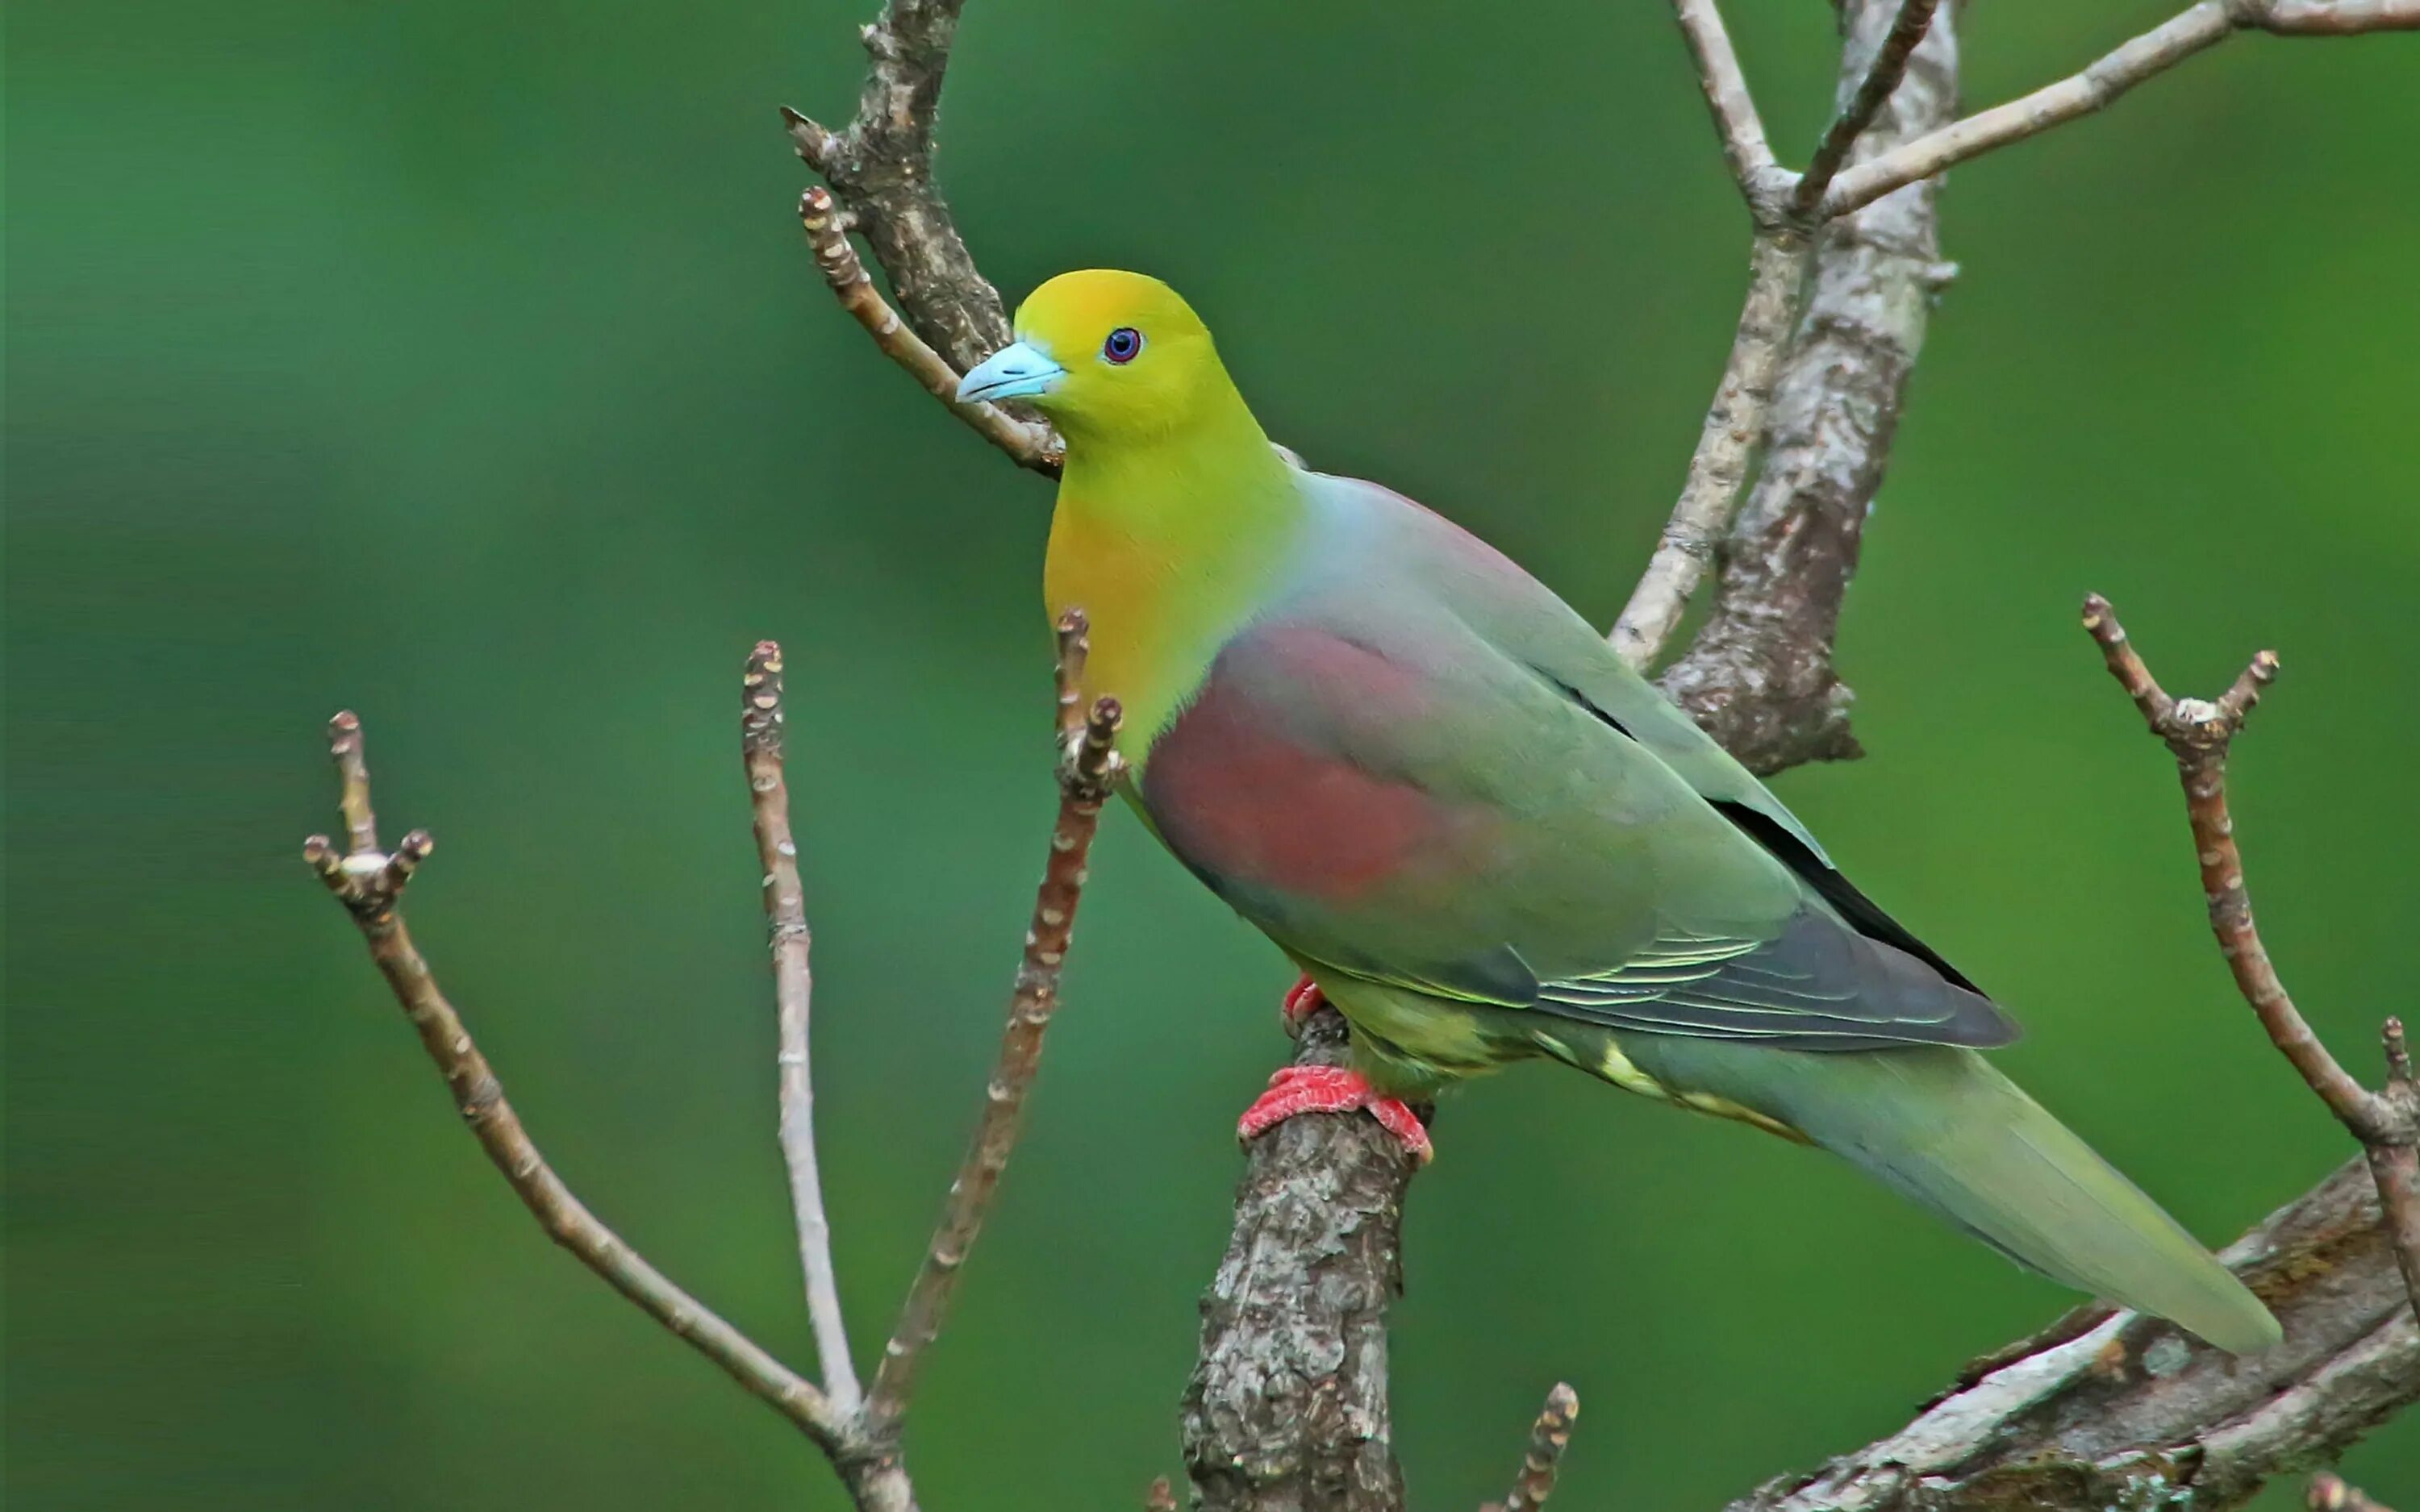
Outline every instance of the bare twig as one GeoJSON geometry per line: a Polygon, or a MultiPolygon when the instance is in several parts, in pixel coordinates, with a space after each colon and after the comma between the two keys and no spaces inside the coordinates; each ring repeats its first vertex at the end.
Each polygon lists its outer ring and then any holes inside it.
{"type": "Polygon", "coordinates": [[[1770,218],[1793,177],[1777,165],[1715,0],[1671,0],[1675,17],[1690,51],[1731,173],[1752,212],[1761,219],[1770,218]]]}
{"type": "Polygon", "coordinates": [[[2341,36],[2372,31],[2420,28],[2420,0],[2201,0],[2159,26],[2129,40],[2071,76],[1932,131],[1838,175],[1819,201],[1817,218],[1829,219],[1977,156],[2104,108],[2134,86],[2242,30],[2265,30],[2280,35],[2341,36]]]}
{"type": "MultiPolygon", "coordinates": [[[[1115,739],[1122,716],[1117,701],[1101,697],[1093,703],[1061,774],[1062,799],[997,1061],[987,1087],[986,1103],[918,1275],[902,1308],[865,1405],[866,1428],[878,1442],[892,1439],[911,1395],[921,1356],[943,1325],[965,1257],[986,1217],[1016,1137],[1026,1097],[1037,1072],[1045,1031],[1058,1002],[1059,984],[1100,812],[1119,773],[1115,739]]],[[[1072,682],[1086,649],[1083,616],[1074,611],[1060,626],[1061,687],[1072,682]]]]}
{"type": "Polygon", "coordinates": [[[413,830],[391,856],[379,849],[359,719],[348,710],[331,720],[330,746],[338,771],[350,846],[341,854],[325,835],[307,840],[303,854],[357,923],[373,960],[451,1089],[461,1116],[507,1181],[551,1238],[620,1292],[837,1457],[855,1447],[855,1432],[827,1396],[663,1275],[595,1216],[551,1169],[522,1126],[496,1077],[413,943],[398,909],[404,886],[434,846],[426,831],[413,830]]]}
{"type": "Polygon", "coordinates": [[[743,765],[749,785],[777,999],[779,1138],[789,1177],[805,1296],[826,1392],[837,1414],[853,1414],[861,1399],[838,1293],[816,1149],[810,1049],[811,945],[784,773],[784,710],[781,647],[770,640],[755,645],[743,674],[741,717],[743,765]]]}
{"type": "Polygon", "coordinates": [[[1792,194],[1792,210],[1801,217],[1812,214],[1855,142],[1897,87],[1914,52],[1931,23],[1939,0],[1902,0],[1892,24],[1854,92],[1835,116],[1792,194]]]}
{"type": "Polygon", "coordinates": [[[2394,1512],[2391,1508],[2334,1473],[2323,1472],[2313,1476],[2307,1491],[2306,1505],[2310,1512],[2394,1512]]]}
{"type": "MultiPolygon", "coordinates": [[[[624,1294],[801,1427],[830,1457],[861,1512],[916,1512],[915,1493],[899,1457],[900,1427],[921,1353],[939,1333],[961,1265],[988,1211],[1012,1148],[1053,1008],[1098,813],[1121,773],[1114,747],[1121,711],[1105,697],[1078,717],[1059,777],[1062,797],[1001,1049],[978,1129],[869,1395],[852,1411],[858,1393],[837,1295],[814,1147],[808,1047],[809,940],[783,774],[781,649],[766,640],[752,653],[743,681],[742,749],[752,797],[780,1011],[782,1143],[790,1169],[809,1309],[829,1389],[818,1389],[668,1280],[591,1214],[553,1173],[522,1129],[494,1075],[411,943],[396,907],[405,886],[434,847],[425,831],[413,831],[391,856],[379,849],[359,720],[340,713],[329,732],[350,846],[316,835],[304,843],[304,857],[353,916],[375,960],[454,1092],[464,1117],[507,1180],[551,1236],[624,1294]]],[[[1059,674],[1062,692],[1079,684],[1087,647],[1082,613],[1072,610],[1059,628],[1059,674]]]]}
{"type": "Polygon", "coordinates": [[[842,214],[830,192],[822,186],[811,186],[801,196],[799,213],[816,264],[843,308],[871,334],[878,347],[957,417],[1020,465],[1050,476],[1058,475],[1063,447],[1047,428],[1026,424],[986,401],[963,402],[955,396],[961,374],[904,323],[876,292],[846,234],[842,214]]]}
{"type": "Polygon", "coordinates": [[[1089,720],[1083,700],[1084,676],[1089,657],[1089,620],[1085,609],[1071,607],[1054,625],[1055,659],[1054,664],[1055,724],[1063,758],[1072,761],[1079,754],[1089,720]]]}
{"type": "Polygon", "coordinates": [[[2415,1089],[2401,1021],[2388,1019],[2381,1033],[2389,1072],[2385,1091],[2374,1093],[2340,1066],[2296,1008],[2261,940],[2245,882],[2226,793],[2226,773],[2232,742],[2280,665],[2273,651],[2261,650],[2216,702],[2171,698],[2158,684],[2105,598],[2094,594],[2084,600],[2083,620],[2113,675],[2136,705],[2151,733],[2165,743],[2178,764],[2213,933],[2240,991],[2274,1045],[2364,1149],[2375,1177],[2384,1216],[2414,1307],[2420,1309],[2420,1089],[2415,1089]]]}
{"type": "Polygon", "coordinates": [[[1500,1506],[1500,1512],[1533,1512],[1546,1502],[1554,1489],[1561,1457],[1568,1445],[1572,1427],[1580,1409],[1576,1394],[1568,1383],[1558,1383],[1550,1392],[1535,1423],[1512,1492],[1500,1506]]]}
{"type": "Polygon", "coordinates": [[[1633,668],[1643,672],[1661,652],[1712,561],[1745,479],[1752,453],[1761,440],[1807,269],[1807,241],[1794,231],[1761,232],[1754,240],[1748,286],[1730,353],[1710,407],[1679,500],[1640,579],[1607,639],[1633,668]]]}
{"type": "Polygon", "coordinates": [[[2269,0],[2266,5],[2253,4],[2254,24],[2273,34],[2284,36],[2347,36],[2375,31],[2420,29],[2420,0],[2269,0]]]}

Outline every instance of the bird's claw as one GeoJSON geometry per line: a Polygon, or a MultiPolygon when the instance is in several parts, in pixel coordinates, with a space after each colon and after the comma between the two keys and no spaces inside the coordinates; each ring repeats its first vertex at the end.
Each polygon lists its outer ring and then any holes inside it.
{"type": "Polygon", "coordinates": [[[1323,992],[1309,974],[1304,974],[1284,995],[1281,1005],[1281,1018],[1289,1035],[1297,1038],[1308,1020],[1327,1003],[1323,992]]]}
{"type": "Polygon", "coordinates": [[[1401,1100],[1378,1094],[1359,1072],[1342,1067],[1289,1066],[1273,1074],[1267,1088],[1240,1118],[1237,1128],[1239,1140],[1249,1141],[1288,1119],[1303,1113],[1345,1113],[1366,1110],[1408,1155],[1423,1165],[1433,1158],[1434,1149],[1426,1130],[1414,1111],[1401,1100]]]}

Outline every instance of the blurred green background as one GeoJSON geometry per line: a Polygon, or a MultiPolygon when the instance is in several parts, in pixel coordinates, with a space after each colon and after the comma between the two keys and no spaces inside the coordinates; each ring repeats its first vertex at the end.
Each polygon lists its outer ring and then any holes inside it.
{"type": "MultiPolygon", "coordinates": [[[[846,116],[867,0],[518,5],[27,0],[11,18],[9,656],[8,1482],[20,1508],[838,1507],[814,1451],[546,1243],[483,1160],[296,844],[334,819],[319,730],[340,704],[364,711],[384,813],[442,841],[412,905],[420,936],[561,1172],[673,1274],[795,1359],[807,1353],[770,1112],[770,1012],[734,717],[739,662],[759,635],[789,647],[794,772],[816,941],[821,1128],[843,1277],[862,1350],[877,1344],[973,1117],[1048,819],[1047,651],[1036,586],[1049,496],[939,413],[834,310],[801,245],[776,101],[846,116]]],[[[2172,776],[2073,624],[2081,592],[2108,592],[2172,686],[2211,690],[2265,643],[2288,672],[2239,756],[2239,811],[2270,938],[2310,1016],[2357,1063],[2382,1012],[2409,1009],[2420,656],[2414,42],[2242,39],[2147,87],[2113,113],[1959,171],[1944,203],[1952,286],[1926,350],[1840,649],[1871,758],[1779,783],[1864,885],[2016,1008],[2032,1031],[2004,1062],[2209,1240],[2224,1241],[2342,1160],[2347,1144],[2255,1034],[2205,934],[2172,776]]],[[[1466,521],[1608,622],[1673,496],[1736,311],[1745,231],[1663,5],[977,3],[966,20],[944,125],[943,177],[984,267],[1013,294],[1072,264],[1160,271],[1204,309],[1272,431],[1326,468],[1384,478],[1466,521]]],[[[1499,1495],[1543,1389],[1568,1376],[1588,1403],[1569,1468],[1577,1504],[1697,1508],[1889,1428],[1959,1365],[2070,1302],[1824,1159],[1541,1069],[1462,1095],[1414,1196],[1396,1337],[1398,1440],[1421,1506],[1499,1495]]],[[[1176,1459],[1172,1416],[1239,1165],[1231,1121],[1279,1057],[1283,963],[1116,814],[1029,1134],[916,1412],[910,1453],[931,1507],[1126,1506],[1176,1459]]],[[[1978,6],[1965,24],[1969,100],[2005,99],[2162,16],[2164,4],[1978,6]]],[[[1802,157],[1829,99],[1829,7],[1742,0],[1734,24],[1777,141],[1802,157]]],[[[2348,1466],[2387,1500],[2420,1498],[2420,1415],[2379,1434],[2348,1466]]]]}

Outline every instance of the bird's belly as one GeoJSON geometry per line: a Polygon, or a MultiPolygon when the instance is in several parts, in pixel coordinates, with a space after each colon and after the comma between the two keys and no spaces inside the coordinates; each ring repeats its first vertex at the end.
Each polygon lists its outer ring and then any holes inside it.
{"type": "Polygon", "coordinates": [[[1309,967],[1325,995],[1353,1026],[1357,1068],[1385,1094],[1417,1101],[1432,1100],[1447,1085],[1538,1054],[1539,1048],[1507,1021],[1512,1011],[1474,1004],[1462,1004],[1408,989],[1333,972],[1322,972],[1314,965],[1309,967]]]}

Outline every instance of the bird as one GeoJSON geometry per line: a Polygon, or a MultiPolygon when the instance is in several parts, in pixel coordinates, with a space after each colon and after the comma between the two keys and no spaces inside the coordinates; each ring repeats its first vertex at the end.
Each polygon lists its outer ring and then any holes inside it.
{"type": "Polygon", "coordinates": [[[1288,1013],[1332,1003],[1351,1030],[1348,1065],[1282,1070],[1237,1126],[1246,1140],[1301,1112],[1369,1112],[1415,1160],[1433,1149],[1414,1105],[1466,1079],[1528,1059],[1559,1062],[1627,1090],[1827,1149],[2034,1272],[2173,1322],[2230,1353],[2257,1353],[2282,1337],[2270,1311],[2166,1212],[1980,1055],[2019,1033],[2000,1006],[1853,885],[1801,822],[1544,584],[1446,517],[1378,484],[1316,471],[1271,441],[1235,384],[1202,318],[1164,282],[1130,271],[1084,269],[1045,282],[1016,311],[1010,342],[962,377],[960,402],[1022,400],[1054,424],[1065,444],[1043,578],[1050,615],[1081,609],[1091,628],[1083,691],[1121,701],[1119,792],[1176,859],[1291,958],[1301,973],[1288,1013]]]}

